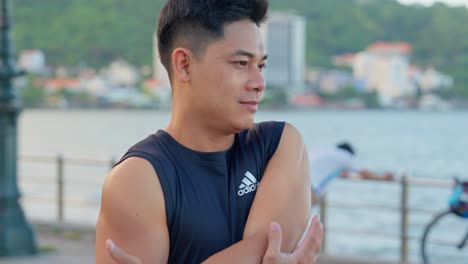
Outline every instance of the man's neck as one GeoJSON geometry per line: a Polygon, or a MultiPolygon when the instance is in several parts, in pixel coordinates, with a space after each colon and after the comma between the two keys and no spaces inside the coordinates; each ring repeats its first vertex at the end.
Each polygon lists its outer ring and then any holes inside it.
{"type": "Polygon", "coordinates": [[[211,128],[193,118],[179,118],[173,115],[169,124],[165,130],[168,133],[178,142],[186,147],[196,151],[205,152],[215,152],[224,151],[230,148],[234,141],[234,134],[229,134],[225,132],[211,128]]]}

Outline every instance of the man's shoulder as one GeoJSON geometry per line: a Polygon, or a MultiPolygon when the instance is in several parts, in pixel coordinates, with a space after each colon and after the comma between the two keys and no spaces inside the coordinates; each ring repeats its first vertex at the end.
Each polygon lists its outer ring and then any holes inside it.
{"type": "Polygon", "coordinates": [[[293,125],[289,123],[286,122],[284,126],[283,133],[282,132],[281,142],[282,142],[280,146],[286,146],[292,144],[298,148],[304,150],[304,140],[302,135],[299,129],[293,125]]]}
{"type": "Polygon", "coordinates": [[[100,237],[100,243],[104,243],[104,239],[111,237],[115,238],[128,238],[135,234],[139,236],[148,230],[159,230],[160,234],[164,235],[166,223],[166,216],[164,198],[162,190],[155,171],[151,169],[151,165],[145,160],[137,157],[131,157],[114,167],[106,178],[102,191],[100,211],[97,226],[98,237],[100,237]]]}
{"type": "Polygon", "coordinates": [[[132,156],[127,158],[114,167],[109,174],[108,178],[113,180],[133,182],[137,183],[140,181],[144,181],[145,178],[149,177],[154,178],[157,174],[152,165],[150,161],[142,157],[136,156],[132,156]]]}
{"type": "MultiPolygon", "coordinates": [[[[131,157],[138,157],[144,159],[153,165],[161,163],[168,164],[168,157],[169,153],[167,151],[171,149],[170,145],[171,143],[165,134],[159,131],[157,133],[149,135],[149,136],[138,142],[128,149],[117,164],[115,165],[119,165],[126,160],[131,157]]],[[[129,164],[131,165],[133,162],[129,164]]]]}
{"type": "Polygon", "coordinates": [[[103,201],[117,212],[121,210],[114,206],[126,205],[130,207],[135,203],[141,203],[152,197],[152,193],[159,192],[160,188],[158,182],[158,178],[156,172],[148,161],[142,158],[136,157],[130,157],[113,168],[107,176],[103,188],[103,201]],[[126,197],[124,202],[121,198],[126,197]]]}
{"type": "Polygon", "coordinates": [[[150,135],[142,139],[129,148],[128,152],[129,151],[131,151],[146,150],[151,149],[155,142],[157,142],[161,137],[157,135],[161,133],[155,133],[150,135]]]}
{"type": "Polygon", "coordinates": [[[298,128],[291,124],[287,122],[282,122],[279,124],[277,124],[277,128],[273,135],[267,135],[267,138],[275,138],[270,140],[269,144],[273,143],[274,147],[272,149],[271,156],[279,151],[283,151],[298,150],[302,152],[305,151],[305,147],[303,137],[300,132],[298,128]]]}

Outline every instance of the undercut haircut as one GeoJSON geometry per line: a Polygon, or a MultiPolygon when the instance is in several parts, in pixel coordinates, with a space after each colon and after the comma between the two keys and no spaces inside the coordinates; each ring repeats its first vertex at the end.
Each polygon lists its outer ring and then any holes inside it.
{"type": "Polygon", "coordinates": [[[157,33],[158,51],[160,56],[161,62],[169,74],[170,79],[172,77],[171,66],[171,57],[174,50],[178,47],[186,47],[192,51],[197,59],[202,57],[206,47],[210,43],[224,37],[224,26],[241,20],[248,19],[258,26],[266,20],[266,16],[268,9],[268,0],[168,0],[166,4],[162,9],[159,19],[157,33]]]}

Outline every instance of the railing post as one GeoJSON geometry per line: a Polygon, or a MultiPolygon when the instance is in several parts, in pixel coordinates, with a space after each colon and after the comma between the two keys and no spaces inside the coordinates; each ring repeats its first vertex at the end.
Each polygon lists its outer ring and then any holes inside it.
{"type": "Polygon", "coordinates": [[[321,249],[321,253],[326,253],[326,240],[327,236],[326,227],[327,211],[327,207],[326,194],[323,194],[320,200],[320,218],[323,225],[324,233],[322,245],[321,249]]]}
{"type": "Polygon", "coordinates": [[[401,180],[401,222],[400,237],[401,241],[400,247],[401,245],[400,252],[400,263],[404,264],[407,263],[408,259],[408,192],[409,194],[407,177],[403,176],[401,180]]]}
{"type": "Polygon", "coordinates": [[[64,201],[63,197],[64,181],[64,159],[62,154],[57,155],[57,207],[58,213],[57,217],[59,222],[63,222],[64,216],[64,201]]]}

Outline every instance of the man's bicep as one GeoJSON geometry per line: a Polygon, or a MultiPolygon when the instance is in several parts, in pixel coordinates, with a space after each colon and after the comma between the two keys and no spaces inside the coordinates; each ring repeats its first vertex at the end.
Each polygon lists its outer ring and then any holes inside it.
{"type": "Polygon", "coordinates": [[[267,233],[270,222],[275,221],[281,224],[283,232],[283,248],[285,252],[294,248],[306,227],[311,208],[310,195],[310,182],[307,152],[301,136],[297,129],[291,125],[286,124],[278,148],[268,164],[265,171],[255,197],[244,232],[244,238],[259,232],[267,233]]]}
{"type": "Polygon", "coordinates": [[[148,162],[138,158],[131,158],[115,168],[106,181],[102,194],[101,208],[96,229],[96,263],[112,263],[104,243],[109,238],[115,241],[117,245],[131,255],[137,256],[144,263],[167,263],[169,248],[169,238],[166,221],[164,202],[164,197],[157,176],[148,162]]]}
{"type": "Polygon", "coordinates": [[[96,263],[112,263],[109,253],[106,247],[106,240],[110,238],[121,248],[130,255],[135,256],[142,260],[142,263],[167,263],[168,249],[167,235],[164,234],[164,230],[155,226],[144,228],[143,224],[134,230],[124,229],[120,228],[111,221],[107,221],[106,216],[101,214],[96,227],[96,263]]]}

